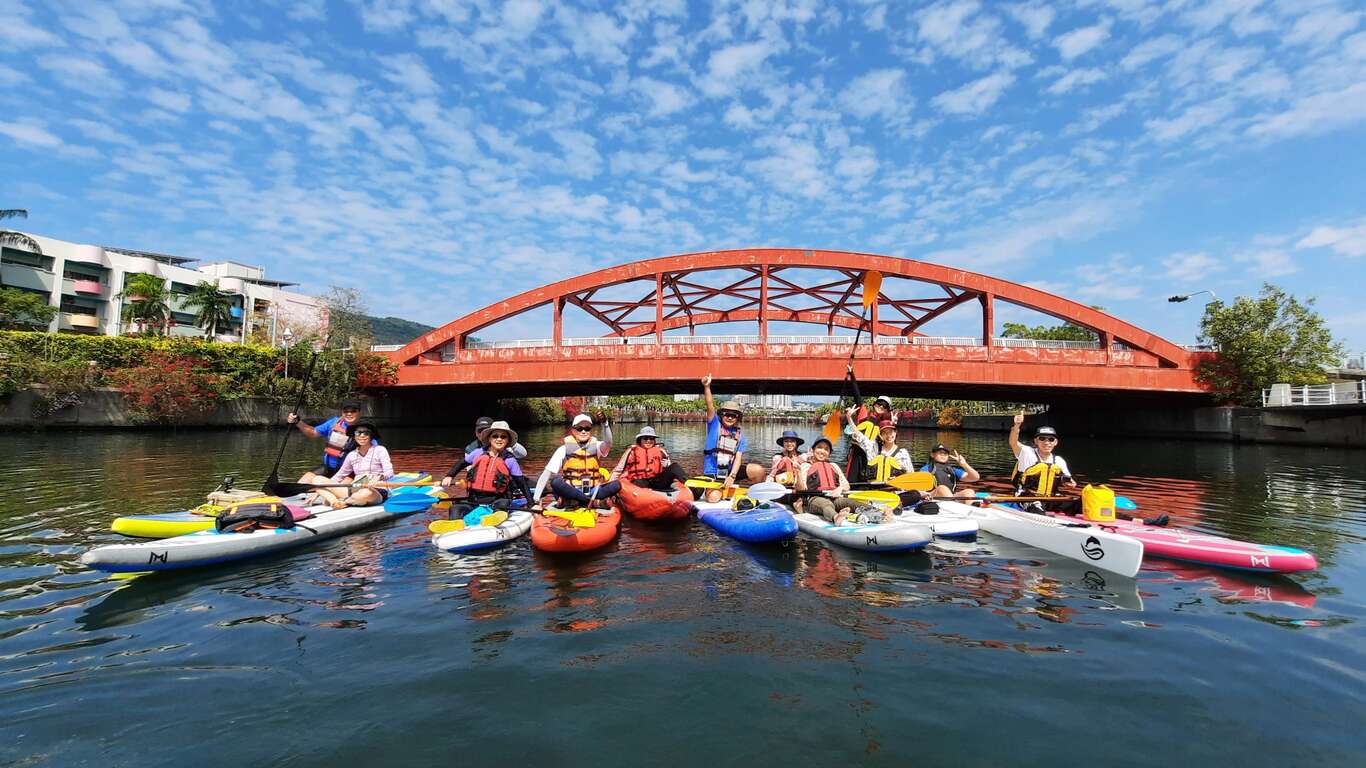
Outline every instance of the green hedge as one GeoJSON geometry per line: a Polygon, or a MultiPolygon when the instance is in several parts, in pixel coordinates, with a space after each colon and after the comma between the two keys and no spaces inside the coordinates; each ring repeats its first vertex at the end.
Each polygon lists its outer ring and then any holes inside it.
{"type": "MultiPolygon", "coordinates": [[[[294,403],[313,352],[307,345],[298,344],[289,350],[288,377],[285,373],[285,349],[247,344],[224,343],[187,337],[117,337],[11,331],[0,331],[0,397],[33,384],[47,384],[57,379],[69,380],[73,370],[82,369],[91,386],[114,386],[120,370],[139,367],[158,353],[191,360],[196,371],[224,378],[221,397],[224,401],[251,396],[271,397],[280,402],[294,403]]],[[[309,405],[329,405],[356,388],[356,354],[330,349],[320,355],[309,388],[309,405]]]]}

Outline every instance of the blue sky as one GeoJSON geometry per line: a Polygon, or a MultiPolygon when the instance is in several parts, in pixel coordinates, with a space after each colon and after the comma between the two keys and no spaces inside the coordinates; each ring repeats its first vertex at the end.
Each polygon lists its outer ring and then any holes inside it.
{"type": "MultiPolygon", "coordinates": [[[[361,288],[373,311],[438,324],[529,287],[611,264],[688,251],[751,246],[796,246],[868,251],[935,261],[1028,283],[1088,303],[1182,343],[1194,341],[1200,301],[1168,305],[1169,294],[1210,288],[1224,298],[1253,292],[1264,279],[1311,297],[1352,351],[1366,344],[1366,11],[1352,0],[1076,0],[1072,2],[687,2],[554,3],[537,0],[325,0],[214,4],[192,0],[0,0],[0,163],[6,180],[0,206],[30,209],[24,229],[63,239],[262,264],[276,277],[361,288]]],[[[548,336],[529,317],[509,335],[548,336]]],[[[942,333],[971,327],[946,317],[942,333]]]]}

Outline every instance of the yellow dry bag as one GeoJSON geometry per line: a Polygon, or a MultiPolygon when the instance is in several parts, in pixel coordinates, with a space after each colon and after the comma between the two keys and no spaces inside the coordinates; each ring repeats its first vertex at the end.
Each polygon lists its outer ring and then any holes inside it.
{"type": "Polygon", "coordinates": [[[1105,485],[1093,486],[1089,484],[1083,488],[1081,495],[1083,515],[1084,519],[1097,522],[1112,522],[1116,520],[1115,507],[1115,493],[1105,485]]]}

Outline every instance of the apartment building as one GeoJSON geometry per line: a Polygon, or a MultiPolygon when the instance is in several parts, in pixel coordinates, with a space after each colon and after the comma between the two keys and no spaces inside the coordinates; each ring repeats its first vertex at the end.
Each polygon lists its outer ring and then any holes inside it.
{"type": "Polygon", "coordinates": [[[173,335],[202,336],[204,331],[194,323],[194,310],[186,305],[185,297],[199,281],[217,282],[218,288],[233,295],[232,323],[218,335],[224,341],[243,340],[259,327],[273,343],[290,327],[316,328],[326,323],[325,305],[319,298],[284,290],[297,284],[265,278],[263,268],[229,261],[196,264],[196,259],[130,249],[72,243],[26,232],[41,246],[41,254],[6,245],[0,249],[0,285],[43,294],[59,311],[47,330],[115,336],[129,329],[122,324],[123,288],[131,275],[143,273],[161,277],[168,285],[172,324],[169,331],[173,335]]]}

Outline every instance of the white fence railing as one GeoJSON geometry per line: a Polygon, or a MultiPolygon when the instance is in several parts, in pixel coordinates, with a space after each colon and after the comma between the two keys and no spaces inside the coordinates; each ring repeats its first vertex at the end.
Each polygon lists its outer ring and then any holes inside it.
{"type": "Polygon", "coordinates": [[[1323,384],[1294,386],[1287,384],[1277,384],[1262,391],[1262,402],[1264,407],[1315,406],[1366,403],[1366,380],[1323,384]]]}

